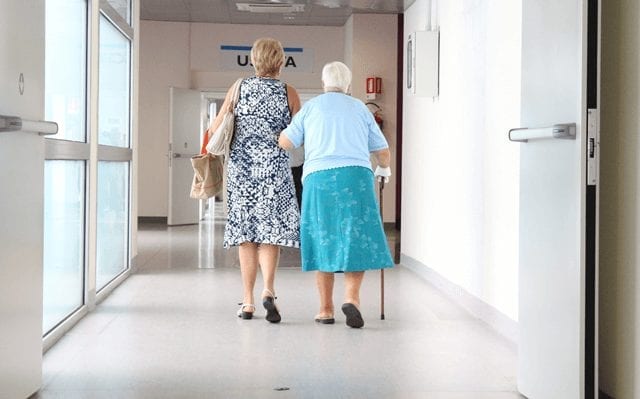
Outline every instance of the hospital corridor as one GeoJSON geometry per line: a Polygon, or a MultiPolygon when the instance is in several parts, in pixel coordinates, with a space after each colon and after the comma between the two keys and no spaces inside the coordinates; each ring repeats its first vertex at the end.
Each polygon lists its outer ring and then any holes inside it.
{"type": "Polygon", "coordinates": [[[640,121],[636,115],[640,105],[640,3],[632,0],[79,0],[0,0],[0,399],[287,399],[640,399],[640,299],[640,121]]]}
{"type": "MultiPolygon", "coordinates": [[[[35,398],[472,398],[520,398],[515,389],[516,347],[427,283],[416,279],[412,271],[399,267],[385,272],[385,320],[380,320],[380,278],[378,272],[367,272],[362,293],[362,310],[366,326],[360,330],[347,328],[342,315],[336,314],[336,325],[326,325],[313,322],[317,301],[313,275],[299,270],[299,254],[284,251],[276,280],[277,294],[282,320],[279,324],[266,323],[261,306],[251,321],[235,317],[240,290],[238,251],[224,251],[221,246],[222,218],[214,218],[197,226],[161,227],[152,223],[140,227],[138,260],[135,273],[59,342],[45,354],[43,366],[43,388],[35,398]]],[[[341,292],[342,279],[336,278],[336,292],[341,292]]]]}

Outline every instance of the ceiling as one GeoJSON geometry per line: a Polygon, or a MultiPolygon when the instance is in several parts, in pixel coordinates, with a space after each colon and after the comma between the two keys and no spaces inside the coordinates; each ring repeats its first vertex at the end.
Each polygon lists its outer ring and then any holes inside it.
{"type": "Polygon", "coordinates": [[[141,0],[141,19],[146,20],[217,23],[232,24],[289,25],[335,26],[343,26],[352,14],[367,13],[400,14],[416,0],[141,0]],[[239,3],[250,3],[253,9],[266,9],[278,8],[277,12],[259,12],[239,11],[237,7],[239,3]],[[295,6],[304,5],[304,10],[300,12],[295,12],[279,9],[280,7],[295,6]]]}

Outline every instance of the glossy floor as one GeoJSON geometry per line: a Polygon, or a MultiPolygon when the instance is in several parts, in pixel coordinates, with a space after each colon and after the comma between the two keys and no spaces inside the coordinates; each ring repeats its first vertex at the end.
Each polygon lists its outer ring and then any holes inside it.
{"type": "MultiPolygon", "coordinates": [[[[380,320],[380,281],[378,272],[367,272],[361,294],[365,328],[357,330],[346,327],[339,309],[342,302],[343,279],[337,275],[335,295],[337,313],[335,325],[321,325],[313,322],[318,303],[313,275],[298,270],[298,253],[291,250],[284,252],[276,283],[278,302],[284,320],[278,325],[264,321],[264,310],[259,308],[255,319],[244,321],[235,316],[241,294],[237,251],[221,249],[223,221],[218,218],[200,225],[168,228],[157,225],[140,226],[136,272],[44,355],[44,387],[34,398],[123,398],[351,398],[504,399],[521,398],[516,392],[516,351],[514,345],[471,316],[409,270],[399,266],[385,273],[385,320],[380,320]]],[[[255,290],[258,297],[262,288],[259,280],[255,290]]]]}

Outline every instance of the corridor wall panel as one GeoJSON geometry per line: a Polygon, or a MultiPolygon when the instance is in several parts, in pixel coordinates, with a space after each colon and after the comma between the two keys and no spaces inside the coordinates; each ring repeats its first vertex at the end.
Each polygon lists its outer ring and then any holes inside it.
{"type": "Polygon", "coordinates": [[[413,259],[513,320],[517,320],[518,246],[518,148],[507,141],[507,129],[518,126],[520,118],[520,41],[521,19],[519,2],[504,0],[485,2],[465,0],[454,2],[438,2],[438,7],[431,7],[431,1],[417,0],[405,13],[405,43],[410,32],[432,29],[440,30],[440,72],[439,97],[433,99],[414,96],[404,86],[403,147],[402,254],[413,259]]]}

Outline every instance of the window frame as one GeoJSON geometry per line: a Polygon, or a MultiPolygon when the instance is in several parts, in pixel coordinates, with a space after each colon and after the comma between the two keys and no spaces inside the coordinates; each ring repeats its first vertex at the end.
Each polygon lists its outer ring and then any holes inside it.
{"type": "Polygon", "coordinates": [[[137,156],[134,149],[137,138],[137,123],[134,115],[137,111],[138,72],[134,69],[138,66],[139,39],[134,33],[139,27],[139,14],[140,0],[128,0],[130,22],[125,20],[106,0],[93,1],[85,0],[87,6],[86,43],[85,138],[84,142],[52,138],[45,140],[45,160],[85,160],[84,261],[84,304],[54,328],[43,335],[43,348],[45,352],[112,291],[116,287],[130,275],[135,251],[135,236],[138,227],[133,223],[137,208],[135,203],[137,156]],[[129,115],[128,126],[129,130],[128,147],[118,147],[98,144],[99,80],[100,19],[103,15],[129,42],[129,115]],[[126,263],[124,271],[99,290],[96,289],[97,264],[97,196],[98,188],[97,173],[99,161],[128,162],[127,229],[126,263]]]}

